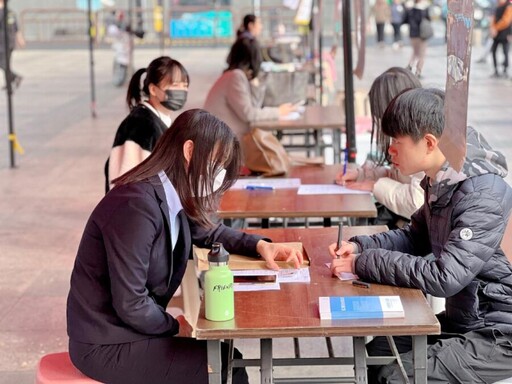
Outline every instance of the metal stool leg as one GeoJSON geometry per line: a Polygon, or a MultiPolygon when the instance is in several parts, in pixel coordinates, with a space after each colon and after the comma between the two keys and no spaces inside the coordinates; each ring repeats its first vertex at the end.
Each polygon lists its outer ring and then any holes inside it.
{"type": "Polygon", "coordinates": [[[226,384],[232,384],[232,371],[233,367],[234,349],[234,339],[230,339],[226,342],[228,342],[228,348],[229,350],[228,354],[227,371],[227,379],[226,384]]]}
{"type": "Polygon", "coordinates": [[[400,369],[403,379],[406,384],[410,384],[409,380],[398,351],[396,345],[392,336],[386,336],[387,339],[391,350],[397,361],[397,363],[400,369]]]}

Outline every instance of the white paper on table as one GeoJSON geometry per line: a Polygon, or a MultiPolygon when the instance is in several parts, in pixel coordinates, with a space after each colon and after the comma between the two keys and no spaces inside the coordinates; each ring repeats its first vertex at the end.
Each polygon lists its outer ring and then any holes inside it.
{"type": "MultiPolygon", "coordinates": [[[[348,280],[357,280],[359,279],[357,275],[347,272],[342,272],[336,276],[341,280],[343,281],[348,280]]],[[[326,267],[330,269],[331,267],[331,263],[325,263],[326,267]]]]}
{"type": "Polygon", "coordinates": [[[279,120],[284,121],[294,120],[298,120],[301,118],[301,114],[299,112],[293,111],[286,115],[282,116],[279,117],[279,120]]]}
{"type": "Polygon", "coordinates": [[[301,180],[298,178],[243,178],[237,180],[231,189],[244,189],[248,186],[267,186],[272,187],[275,189],[288,189],[299,188],[301,184],[301,180]]]}
{"type": "Polygon", "coordinates": [[[348,188],[340,185],[332,184],[301,184],[298,190],[298,195],[316,195],[339,194],[370,194],[372,192],[353,189],[348,188]]]}
{"type": "Polygon", "coordinates": [[[276,280],[273,282],[260,282],[234,283],[234,292],[243,291],[252,291],[275,290],[279,290],[280,286],[279,281],[277,275],[278,275],[277,271],[257,269],[252,270],[232,270],[234,276],[276,276],[276,280]]]}
{"type": "Polygon", "coordinates": [[[277,282],[273,283],[234,283],[234,291],[237,292],[260,291],[271,290],[280,290],[280,284],[277,282]]]}
{"type": "Polygon", "coordinates": [[[277,279],[279,283],[310,283],[310,278],[309,267],[304,268],[294,269],[281,269],[278,271],[278,275],[277,279]]]}

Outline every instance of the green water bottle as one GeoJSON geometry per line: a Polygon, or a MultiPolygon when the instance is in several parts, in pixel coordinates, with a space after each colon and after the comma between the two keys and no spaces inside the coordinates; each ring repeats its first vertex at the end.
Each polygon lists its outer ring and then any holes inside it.
{"type": "Polygon", "coordinates": [[[205,274],[205,316],[208,320],[215,321],[224,321],[234,319],[234,299],[233,274],[228,266],[229,254],[224,248],[222,243],[213,243],[211,251],[208,253],[209,269],[205,274]]]}

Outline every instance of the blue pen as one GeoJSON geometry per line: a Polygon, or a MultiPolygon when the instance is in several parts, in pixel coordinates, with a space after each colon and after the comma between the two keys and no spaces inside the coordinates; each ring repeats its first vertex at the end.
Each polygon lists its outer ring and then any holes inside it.
{"type": "Polygon", "coordinates": [[[247,185],[245,188],[245,189],[250,190],[274,190],[274,188],[273,186],[257,185],[247,185]]]}
{"type": "Polygon", "coordinates": [[[345,176],[347,171],[348,157],[348,150],[346,147],[344,150],[344,159],[343,172],[343,176],[345,176]]]}

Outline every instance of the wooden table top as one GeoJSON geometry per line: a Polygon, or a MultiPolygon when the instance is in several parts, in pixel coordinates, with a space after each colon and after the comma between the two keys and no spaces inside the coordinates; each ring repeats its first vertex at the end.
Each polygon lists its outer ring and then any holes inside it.
{"type": "MultiPolygon", "coordinates": [[[[204,319],[204,302],[202,304],[196,328],[197,339],[305,337],[392,335],[423,335],[440,333],[440,325],[421,291],[414,289],[401,288],[376,284],[372,283],[369,289],[352,286],[351,281],[341,281],[333,276],[325,264],[331,260],[327,250],[329,244],[337,240],[337,228],[278,228],[262,230],[246,230],[251,233],[258,233],[271,238],[275,241],[302,241],[311,262],[310,271],[311,283],[294,283],[282,284],[279,291],[235,292],[235,319],[224,322],[214,322],[204,319]],[[318,296],[341,296],[360,295],[399,295],[404,307],[405,317],[392,319],[320,320],[318,309],[318,296]]],[[[387,229],[383,226],[368,226],[364,227],[346,227],[343,234],[345,240],[357,234],[373,234],[387,229]]]]}
{"type": "Polygon", "coordinates": [[[338,164],[330,165],[302,165],[292,166],[289,173],[288,178],[297,178],[301,179],[301,184],[329,184],[333,183],[337,174],[342,171],[343,165],[338,164]]]}
{"type": "MultiPolygon", "coordinates": [[[[290,189],[260,190],[228,190],[223,196],[217,213],[220,218],[262,218],[277,217],[286,218],[295,217],[299,218],[306,217],[376,217],[377,213],[371,194],[337,195],[297,195],[298,188],[290,189]]],[[[326,165],[322,166],[300,166],[292,167],[289,178],[300,178],[303,184],[331,184],[340,168],[340,165],[326,165]]]]}
{"type": "Polygon", "coordinates": [[[299,119],[293,120],[272,120],[258,121],[251,124],[251,128],[259,128],[267,130],[307,129],[317,129],[326,128],[345,130],[345,117],[343,109],[341,106],[332,105],[328,106],[313,105],[311,106],[306,106],[304,112],[299,119]]]}

